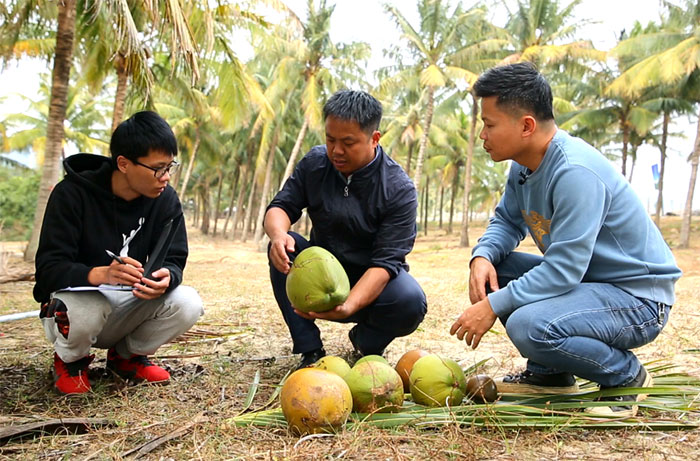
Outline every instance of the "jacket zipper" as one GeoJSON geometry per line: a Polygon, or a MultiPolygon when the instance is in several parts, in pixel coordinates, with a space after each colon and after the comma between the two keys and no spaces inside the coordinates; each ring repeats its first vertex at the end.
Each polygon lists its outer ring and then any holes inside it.
{"type": "Polygon", "coordinates": [[[351,182],[352,175],[349,175],[347,179],[346,184],[344,188],[344,197],[348,197],[349,195],[349,186],[351,182]]]}

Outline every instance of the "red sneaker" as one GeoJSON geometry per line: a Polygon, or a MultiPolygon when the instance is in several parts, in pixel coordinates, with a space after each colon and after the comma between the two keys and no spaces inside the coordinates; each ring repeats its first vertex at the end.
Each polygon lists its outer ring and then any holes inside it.
{"type": "Polygon", "coordinates": [[[88,369],[90,364],[94,358],[93,354],[73,362],[65,363],[55,352],[54,357],[54,386],[61,394],[81,394],[91,391],[91,386],[88,377],[88,369]]]}
{"type": "Polygon", "coordinates": [[[152,383],[169,381],[170,377],[169,372],[163,368],[155,365],[145,356],[141,355],[133,355],[128,359],[123,358],[112,348],[108,350],[107,361],[107,368],[113,371],[121,377],[126,379],[145,380],[152,383]]]}

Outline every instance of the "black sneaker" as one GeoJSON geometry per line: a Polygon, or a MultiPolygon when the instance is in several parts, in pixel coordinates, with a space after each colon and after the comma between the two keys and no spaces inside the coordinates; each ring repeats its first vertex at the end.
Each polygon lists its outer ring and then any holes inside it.
{"type": "MultiPolygon", "coordinates": [[[[606,396],[598,398],[598,401],[604,401],[614,403],[609,406],[599,406],[586,408],[585,412],[592,415],[611,416],[623,418],[635,417],[638,411],[638,406],[634,403],[644,400],[649,394],[632,394],[630,395],[606,396]]],[[[600,390],[612,389],[635,388],[645,388],[653,386],[653,379],[642,365],[636,377],[628,383],[618,387],[607,387],[601,386],[600,390]]]]}
{"type": "Polygon", "coordinates": [[[570,373],[542,374],[532,372],[527,370],[518,373],[506,376],[496,382],[498,391],[500,393],[535,394],[563,394],[576,393],[579,389],[574,376],[570,373]]]}
{"type": "Polygon", "coordinates": [[[376,351],[363,351],[355,344],[356,327],[353,327],[348,333],[349,339],[353,347],[353,351],[350,357],[351,361],[356,361],[364,356],[369,355],[375,355],[384,356],[384,350],[376,351]]]}
{"type": "Polygon", "coordinates": [[[302,352],[302,357],[300,362],[296,368],[296,370],[308,367],[312,365],[320,359],[324,357],[327,354],[323,348],[320,348],[315,350],[303,353],[302,352]]]}

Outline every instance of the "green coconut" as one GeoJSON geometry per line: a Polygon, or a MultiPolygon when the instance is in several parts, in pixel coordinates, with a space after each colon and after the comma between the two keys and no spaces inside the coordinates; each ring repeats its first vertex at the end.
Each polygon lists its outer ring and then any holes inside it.
{"type": "Polygon", "coordinates": [[[399,410],[403,403],[403,386],[400,376],[391,366],[377,361],[366,361],[355,365],[345,377],[353,398],[353,411],[362,413],[383,412],[394,412],[399,410]]]}
{"type": "Polygon", "coordinates": [[[348,372],[349,372],[351,368],[347,362],[343,358],[336,356],[326,356],[314,363],[313,367],[319,369],[326,370],[339,376],[343,379],[348,372]]]}
{"type": "Polygon", "coordinates": [[[377,355],[371,354],[373,355],[368,355],[364,356],[357,360],[357,361],[355,365],[369,361],[374,361],[389,365],[389,362],[383,357],[379,355],[377,355]]]}
{"type": "Polygon", "coordinates": [[[292,305],[298,310],[304,312],[323,312],[343,303],[348,297],[350,289],[349,280],[345,271],[341,264],[329,251],[317,246],[312,246],[300,252],[295,259],[286,279],[286,293],[292,305]]]}
{"type": "Polygon", "coordinates": [[[430,354],[419,359],[415,362],[409,378],[411,395],[416,403],[428,406],[448,406],[460,405],[466,394],[466,377],[460,366],[454,361],[434,354],[430,354]]]}

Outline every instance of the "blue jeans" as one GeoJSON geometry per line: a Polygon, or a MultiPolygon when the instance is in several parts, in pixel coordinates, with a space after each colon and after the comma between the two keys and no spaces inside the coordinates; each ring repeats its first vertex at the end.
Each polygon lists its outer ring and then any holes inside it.
{"type": "MultiPolygon", "coordinates": [[[[633,380],[640,370],[641,363],[631,350],[653,341],[668,321],[669,307],[651,300],[637,298],[609,283],[582,283],[563,295],[521,306],[509,315],[501,319],[511,340],[523,357],[528,359],[527,369],[532,372],[546,374],[567,372],[598,383],[605,387],[614,387],[626,384],[633,380]]],[[[496,267],[500,288],[542,262],[542,256],[513,252],[496,267]]]]}
{"type": "MultiPolygon", "coordinates": [[[[397,276],[389,281],[382,292],[374,302],[339,323],[356,323],[352,330],[355,347],[363,354],[381,354],[388,345],[397,337],[409,335],[420,325],[427,311],[427,302],[425,294],[416,280],[402,268],[397,276]]],[[[314,321],[303,318],[295,313],[286,294],[286,275],[280,272],[270,263],[270,278],[275,297],[293,341],[293,353],[306,353],[322,347],[320,332],[314,321]]],[[[292,262],[302,250],[313,244],[295,232],[288,232],[295,240],[295,252],[288,254],[292,262]]],[[[362,275],[364,271],[345,267],[352,287],[362,275]]]]}

